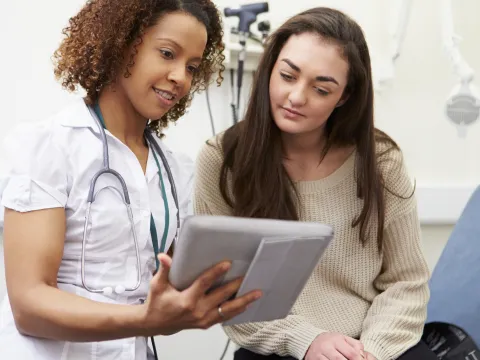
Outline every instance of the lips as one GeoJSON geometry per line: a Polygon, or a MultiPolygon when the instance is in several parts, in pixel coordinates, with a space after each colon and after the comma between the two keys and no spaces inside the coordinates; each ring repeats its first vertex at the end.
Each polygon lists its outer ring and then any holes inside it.
{"type": "Polygon", "coordinates": [[[153,89],[159,100],[163,103],[168,106],[171,106],[177,98],[177,94],[174,93],[169,91],[160,89],[153,87],[153,89]]]}
{"type": "Polygon", "coordinates": [[[290,118],[294,118],[303,117],[306,116],[301,113],[290,108],[282,107],[285,117],[290,118]]]}

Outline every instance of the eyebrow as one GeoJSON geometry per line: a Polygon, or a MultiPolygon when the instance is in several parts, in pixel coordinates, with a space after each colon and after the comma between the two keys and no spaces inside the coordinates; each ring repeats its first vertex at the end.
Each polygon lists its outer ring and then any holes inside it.
{"type": "MultiPolygon", "coordinates": [[[[336,79],[330,76],[318,76],[315,78],[317,81],[324,82],[332,82],[338,85],[340,85],[339,84],[336,79]]],[[[300,73],[301,71],[301,69],[296,65],[288,59],[285,58],[281,60],[286,63],[295,71],[300,73]]]]}
{"type": "MultiPolygon", "coordinates": [[[[183,50],[183,48],[180,44],[175,41],[171,39],[167,38],[157,37],[156,40],[168,42],[172,43],[174,46],[178,48],[183,50]]],[[[195,57],[190,60],[194,61],[198,61],[200,62],[202,61],[202,57],[195,57]]]]}

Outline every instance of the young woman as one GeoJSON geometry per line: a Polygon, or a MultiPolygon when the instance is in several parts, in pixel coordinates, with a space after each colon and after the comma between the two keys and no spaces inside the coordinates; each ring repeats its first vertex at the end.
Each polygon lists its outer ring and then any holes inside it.
{"type": "Polygon", "coordinates": [[[237,300],[225,302],[239,287],[239,281],[234,281],[213,292],[206,291],[228,268],[229,264],[220,264],[205,273],[187,290],[178,293],[167,281],[171,259],[161,252],[167,252],[174,240],[178,226],[188,211],[193,169],[192,163],[167,149],[158,136],[169,121],[176,121],[184,112],[194,92],[206,86],[213,74],[222,70],[222,28],[218,11],[210,0],[91,0],[73,17],[64,32],[66,37],[55,54],[55,73],[67,89],[83,88],[87,94],[45,122],[33,123],[21,128],[7,139],[5,152],[12,156],[12,168],[1,199],[5,208],[4,249],[8,295],[0,309],[0,358],[29,360],[92,359],[146,359],[152,355],[147,346],[147,336],[172,334],[187,328],[206,328],[238,314],[259,295],[255,292],[237,300]]]}
{"type": "Polygon", "coordinates": [[[369,51],[362,31],[358,24],[341,12],[326,8],[315,8],[296,15],[284,24],[270,37],[259,65],[244,120],[206,144],[199,154],[195,193],[195,213],[322,222],[334,226],[335,238],[314,272],[289,316],[277,321],[239,325],[225,328],[229,337],[242,348],[235,353],[235,359],[267,359],[348,360],[436,359],[426,346],[420,342],[429,296],[428,285],[429,271],[421,249],[419,226],[413,188],[398,146],[391,138],[374,127],[373,91],[369,51]]]}

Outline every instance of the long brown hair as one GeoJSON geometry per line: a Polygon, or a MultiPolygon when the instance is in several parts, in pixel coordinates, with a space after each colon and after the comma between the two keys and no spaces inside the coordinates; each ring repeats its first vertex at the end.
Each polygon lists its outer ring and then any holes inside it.
{"type": "Polygon", "coordinates": [[[387,149],[398,149],[397,144],[387,135],[374,127],[374,96],[369,51],[361,28],[356,22],[341,12],[330,8],[318,7],[303,12],[291,18],[272,34],[268,40],[254,79],[252,91],[244,119],[224,133],[222,144],[224,157],[219,184],[223,198],[233,209],[234,216],[298,220],[299,217],[294,196],[296,196],[292,182],[284,168],[280,132],[272,118],[269,97],[269,83],[272,70],[281,50],[290,36],[308,32],[318,34],[324,39],[338,46],[349,65],[348,82],[345,90],[349,97],[345,104],[335,109],[327,121],[325,128],[326,142],[322,157],[327,153],[332,146],[355,146],[357,151],[355,162],[356,171],[357,195],[363,202],[363,208],[351,226],[360,226],[360,240],[364,245],[368,238],[368,222],[376,210],[377,218],[377,237],[378,249],[382,250],[385,215],[384,192],[385,187],[378,166],[376,143],[381,142],[388,144],[387,149]],[[227,180],[231,180],[232,190],[229,195],[227,180]]]}

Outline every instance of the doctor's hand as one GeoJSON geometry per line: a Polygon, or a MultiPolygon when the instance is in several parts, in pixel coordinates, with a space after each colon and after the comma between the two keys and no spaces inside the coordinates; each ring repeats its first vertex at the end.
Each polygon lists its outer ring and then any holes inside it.
{"type": "Polygon", "coordinates": [[[305,356],[305,360],[369,360],[366,356],[361,342],[352,338],[339,333],[326,332],[319,335],[312,343],[305,356]]]}
{"type": "Polygon", "coordinates": [[[259,298],[261,294],[259,291],[252,292],[233,300],[226,301],[239,290],[242,278],[233,281],[207,293],[213,284],[230,269],[229,262],[218,264],[205,272],[193,283],[191,287],[183,291],[176,290],[169,282],[169,272],[171,265],[171,257],[161,253],[158,257],[161,264],[160,268],[151,281],[150,291],[146,301],[142,306],[142,320],[148,336],[155,335],[170,335],[185,329],[205,329],[234,317],[245,311],[247,306],[259,298]]]}

